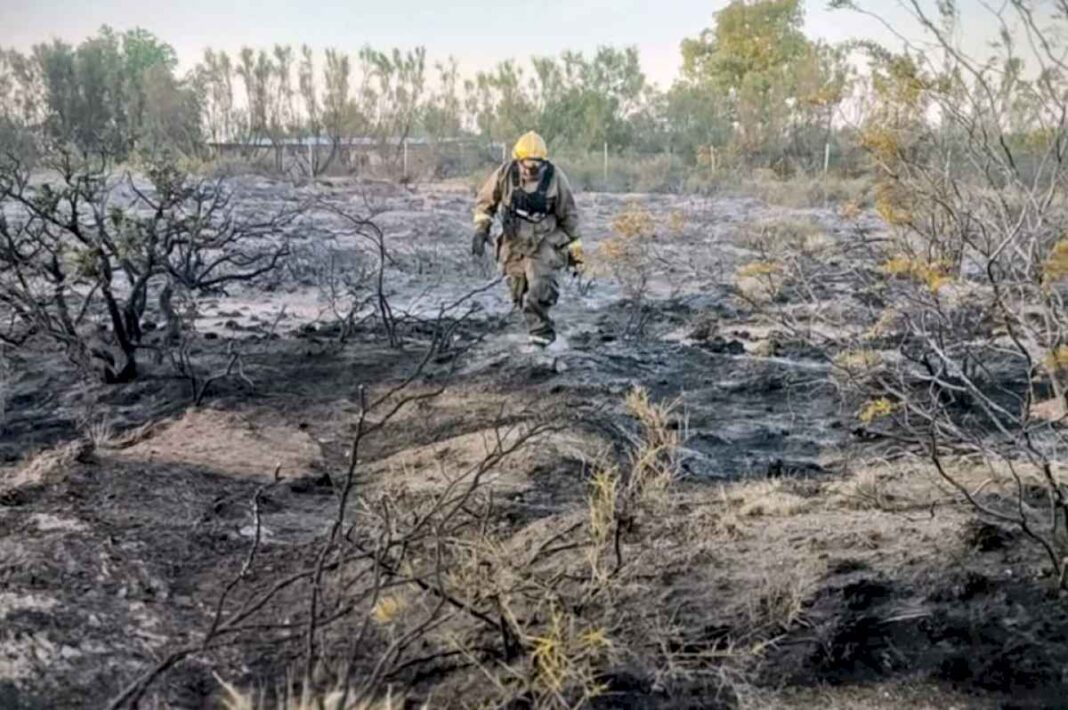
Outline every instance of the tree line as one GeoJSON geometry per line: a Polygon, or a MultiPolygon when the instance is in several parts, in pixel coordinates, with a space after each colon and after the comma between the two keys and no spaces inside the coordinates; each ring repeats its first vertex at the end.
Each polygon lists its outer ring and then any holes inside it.
{"type": "Polygon", "coordinates": [[[76,46],[58,40],[37,45],[27,52],[0,50],[0,141],[6,151],[58,145],[124,158],[165,149],[185,155],[204,155],[210,143],[232,142],[251,146],[302,137],[333,145],[348,137],[445,139],[462,137],[507,142],[534,125],[556,148],[599,152],[607,142],[614,152],[670,153],[694,164],[711,159],[710,146],[757,166],[775,167],[798,156],[816,155],[835,130],[833,118],[854,79],[844,50],[813,41],[803,34],[801,0],[735,1],[715,15],[712,26],[682,43],[683,73],[669,89],[659,90],[643,75],[637,48],[601,47],[593,55],[568,51],[557,57],[532,57],[526,65],[512,59],[464,78],[455,60],[430,63],[425,49],[380,51],[368,46],[353,54],[334,48],[317,53],[307,46],[245,47],[235,54],[208,48],[192,70],[180,74],[174,48],[141,28],[123,32],[106,27],[76,46]]]}
{"type": "MultiPolygon", "coordinates": [[[[354,54],[333,48],[317,53],[307,46],[245,47],[235,54],[208,48],[193,69],[180,75],[174,48],[143,29],[119,32],[107,27],[76,46],[59,41],[37,45],[28,52],[0,49],[0,149],[21,155],[62,145],[122,158],[161,151],[204,158],[210,155],[209,145],[225,142],[253,149],[301,138],[328,148],[315,156],[312,172],[328,170],[344,140],[356,136],[374,139],[394,154],[408,137],[439,141],[461,137],[505,144],[532,127],[539,129],[557,152],[600,152],[606,144],[614,154],[664,154],[683,165],[774,169],[779,175],[818,171],[832,148],[836,156],[865,153],[887,110],[908,111],[909,73],[920,58],[857,41],[831,46],[804,35],[802,0],[734,0],[714,15],[711,25],[681,43],[682,71],[674,83],[662,91],[643,75],[637,48],[600,47],[595,53],[565,52],[557,57],[532,57],[526,64],[511,59],[466,78],[454,59],[431,63],[424,49],[382,51],[366,46],[354,54]],[[900,106],[887,108],[887,95],[896,93],[900,106]]],[[[1005,68],[1008,80],[1024,82],[1019,58],[1005,68]]],[[[852,168],[872,169],[871,160],[851,160],[852,168]]],[[[1035,113],[1006,107],[1008,118],[1035,113]]],[[[1020,126],[1023,137],[1037,126],[1020,126]]]]}

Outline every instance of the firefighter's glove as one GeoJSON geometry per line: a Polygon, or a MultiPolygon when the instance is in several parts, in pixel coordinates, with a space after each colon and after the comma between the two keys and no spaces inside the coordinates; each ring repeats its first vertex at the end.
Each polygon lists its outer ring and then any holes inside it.
{"type": "Polygon", "coordinates": [[[569,244],[567,248],[568,252],[568,267],[576,274],[581,274],[585,268],[585,259],[581,240],[576,239],[569,244]]]}
{"type": "Polygon", "coordinates": [[[479,229],[473,234],[471,252],[473,257],[482,257],[485,253],[485,245],[489,239],[489,235],[488,231],[479,229]]]}

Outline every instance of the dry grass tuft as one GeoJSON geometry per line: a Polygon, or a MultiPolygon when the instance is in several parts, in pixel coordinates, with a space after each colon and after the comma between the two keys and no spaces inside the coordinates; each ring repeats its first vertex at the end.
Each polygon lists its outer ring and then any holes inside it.
{"type": "MultiPolygon", "coordinates": [[[[313,694],[310,683],[295,684],[287,682],[284,689],[280,689],[277,695],[270,699],[265,690],[243,692],[215,675],[223,689],[222,706],[226,710],[401,710],[408,707],[404,698],[400,696],[396,696],[388,689],[385,698],[370,701],[358,699],[356,691],[345,688],[337,688],[321,695],[313,694]]],[[[423,710],[430,706],[424,705],[423,710]]]]}
{"type": "Polygon", "coordinates": [[[878,372],[883,364],[883,358],[879,353],[868,349],[859,349],[842,352],[834,358],[833,363],[835,369],[834,374],[844,376],[853,380],[866,380],[878,372]]]}
{"type": "Polygon", "coordinates": [[[747,604],[747,613],[752,628],[787,630],[801,619],[806,605],[813,595],[826,572],[825,564],[813,557],[806,557],[803,553],[799,559],[792,559],[764,570],[747,604]]]}
{"type": "Polygon", "coordinates": [[[551,695],[558,695],[567,689],[580,688],[584,701],[603,695],[606,689],[602,682],[598,680],[599,672],[612,645],[604,629],[586,626],[582,627],[574,615],[555,608],[550,612],[549,624],[542,634],[529,639],[536,688],[551,695]]]}
{"type": "Polygon", "coordinates": [[[671,485],[679,477],[679,448],[682,436],[676,413],[680,404],[678,400],[668,403],[652,403],[646,389],[636,386],[628,394],[625,400],[626,411],[638,421],[642,429],[642,436],[632,452],[627,488],[644,502],[656,505],[662,504],[671,485]]]}
{"type": "Polygon", "coordinates": [[[840,218],[846,221],[851,222],[857,219],[863,212],[863,208],[857,201],[849,200],[840,206],[838,210],[838,214],[840,218]]]}
{"type": "Polygon", "coordinates": [[[864,469],[842,480],[833,482],[828,486],[831,494],[830,502],[840,508],[866,510],[875,509],[884,510],[890,507],[890,495],[887,490],[887,485],[884,473],[874,469],[864,469]]]}
{"type": "Polygon", "coordinates": [[[684,233],[689,223],[689,219],[687,213],[682,210],[676,209],[669,214],[668,221],[668,228],[673,236],[679,236],[684,233]]]}
{"type": "Polygon", "coordinates": [[[768,304],[777,297],[782,289],[784,282],[783,276],[784,268],[780,263],[773,261],[759,260],[742,265],[737,271],[735,277],[735,287],[744,300],[750,303],[761,304],[768,304]]]}
{"type": "Polygon", "coordinates": [[[812,219],[775,219],[773,220],[761,220],[743,225],[740,237],[740,244],[755,251],[776,258],[800,255],[815,256],[827,250],[833,244],[820,224],[812,219]]]}
{"type": "Polygon", "coordinates": [[[612,467],[598,470],[591,479],[588,499],[589,517],[589,527],[591,536],[596,544],[603,544],[607,542],[610,536],[616,513],[616,503],[619,486],[619,474],[617,469],[612,467]]]}
{"type": "Polygon", "coordinates": [[[738,484],[723,489],[722,495],[725,505],[740,519],[763,517],[784,517],[801,513],[811,508],[810,501],[788,490],[789,484],[781,479],[738,484]]]}
{"type": "Polygon", "coordinates": [[[871,201],[872,182],[870,178],[847,178],[832,176],[823,176],[816,178],[808,176],[801,176],[784,180],[771,175],[758,173],[753,178],[744,180],[739,183],[739,189],[742,193],[754,196],[769,204],[792,208],[808,208],[847,203],[862,205],[871,201]]]}
{"type": "Polygon", "coordinates": [[[950,266],[946,261],[920,259],[904,254],[897,254],[886,260],[881,266],[881,271],[889,277],[909,278],[926,286],[932,294],[936,294],[944,287],[954,281],[950,266]]]}
{"type": "Polygon", "coordinates": [[[897,404],[884,397],[880,397],[868,401],[857,413],[858,419],[864,424],[869,425],[880,419],[887,417],[893,414],[898,408],[897,404]]]}
{"type": "Polygon", "coordinates": [[[405,606],[404,601],[395,596],[387,595],[378,600],[374,606],[371,613],[373,619],[380,625],[387,625],[393,623],[404,610],[405,606]]]}

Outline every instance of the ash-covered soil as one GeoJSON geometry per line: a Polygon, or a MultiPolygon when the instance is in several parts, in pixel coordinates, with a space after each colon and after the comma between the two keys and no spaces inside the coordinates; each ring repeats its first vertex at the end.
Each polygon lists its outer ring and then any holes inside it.
{"type": "MultiPolygon", "coordinates": [[[[758,627],[769,646],[741,689],[715,698],[681,682],[676,686],[642,676],[604,707],[700,707],[745,703],[764,707],[1055,706],[1068,696],[1068,608],[1046,593],[1038,560],[999,529],[978,529],[949,493],[920,473],[858,466],[872,437],[858,435],[855,413],[841,405],[828,370],[832,353],[812,351],[744,305],[732,290],[735,268],[756,256],[740,238],[749,223],[786,218],[814,220],[832,240],[857,239],[879,231],[873,216],[846,223],[831,209],[787,210],[742,197],[582,194],[586,251],[595,252],[616,214],[633,201],[657,215],[681,214],[686,218],[656,238],[656,259],[644,301],[636,308],[611,278],[563,279],[557,344],[544,351],[530,347],[492,267],[469,257],[471,190],[463,184],[400,188],[340,181],[297,187],[268,180],[240,179],[233,184],[242,213],[253,215],[313,197],[356,214],[373,214],[389,252],[382,278],[399,337],[392,348],[375,313],[376,246],[325,209],[311,212],[284,235],[294,256],[276,276],[199,301],[195,354],[207,372],[219,372],[237,351],[244,377],[222,377],[194,407],[189,386],[159,361],[135,384],[107,387],[79,381],[61,356],[42,348],[6,354],[0,476],[0,708],[101,707],[176,648],[196,643],[210,625],[219,596],[241,568],[254,535],[249,501],[258,499],[263,576],[302,566],[330,525],[337,505],[335,483],[344,472],[361,403],[421,369],[413,387],[442,392],[412,406],[364,443],[357,471],[360,490],[417,497],[447,485],[448,473],[476,463],[503,426],[551,421],[553,431],[501,465],[490,480],[508,534],[519,540],[533,529],[582,519],[591,468],[635,438],[622,397],[639,384],[657,401],[678,399],[683,446],[672,540],[641,593],[684,609],[691,623],[678,647],[707,650],[758,627]],[[799,600],[786,625],[769,629],[751,601],[785,595],[799,600]],[[422,361],[442,307],[457,303],[446,349],[422,361]]],[[[220,695],[220,679],[251,687],[274,686],[300,659],[250,644],[192,654],[154,680],[144,707],[211,707],[220,695]]],[[[436,668],[412,682],[412,699],[436,698],[431,707],[465,706],[432,694],[435,684],[461,689],[463,670],[436,668]]],[[[848,284],[835,284],[827,297],[849,302],[848,284]]]]}

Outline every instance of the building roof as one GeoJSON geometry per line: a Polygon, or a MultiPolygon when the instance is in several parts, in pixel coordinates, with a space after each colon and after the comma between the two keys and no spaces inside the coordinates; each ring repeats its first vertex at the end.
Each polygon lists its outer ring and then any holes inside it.
{"type": "MultiPolygon", "coordinates": [[[[410,137],[406,139],[391,137],[383,139],[367,136],[350,136],[340,138],[340,145],[350,147],[372,147],[384,144],[398,146],[405,142],[410,145],[473,144],[498,148],[501,144],[494,142],[487,143],[477,138],[453,138],[433,139],[422,137],[410,137]]],[[[329,136],[315,136],[287,137],[275,140],[265,136],[257,136],[244,140],[209,141],[208,144],[214,147],[231,146],[256,147],[297,146],[304,147],[331,146],[333,142],[329,136]]]]}

